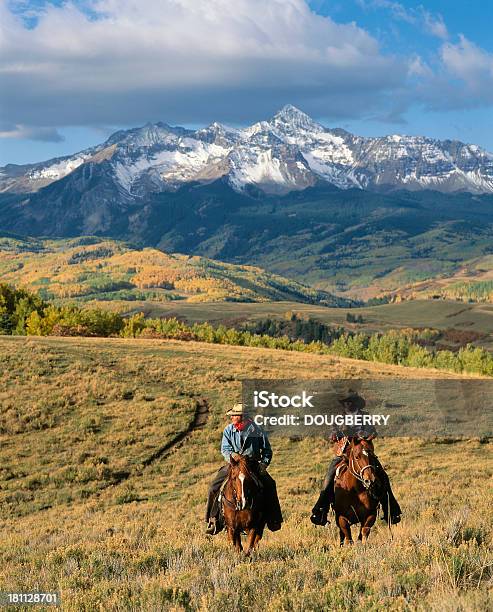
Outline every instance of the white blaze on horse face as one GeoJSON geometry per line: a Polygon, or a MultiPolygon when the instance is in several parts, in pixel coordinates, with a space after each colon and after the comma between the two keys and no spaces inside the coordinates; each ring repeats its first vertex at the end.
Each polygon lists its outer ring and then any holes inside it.
{"type": "Polygon", "coordinates": [[[241,494],[242,504],[241,508],[244,509],[246,505],[246,501],[244,491],[244,483],[245,475],[242,473],[239,474],[239,479],[241,483],[241,494]]]}

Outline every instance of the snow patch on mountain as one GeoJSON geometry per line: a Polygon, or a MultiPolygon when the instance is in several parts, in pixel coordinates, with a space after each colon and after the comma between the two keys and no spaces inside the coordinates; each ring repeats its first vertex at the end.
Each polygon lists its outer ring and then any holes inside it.
{"type": "Polygon", "coordinates": [[[378,188],[435,189],[447,192],[460,190],[493,193],[493,155],[476,146],[450,140],[440,141],[420,136],[393,135],[369,138],[355,136],[344,130],[326,128],[292,105],[287,105],[271,118],[242,129],[231,127],[215,122],[202,129],[194,130],[159,123],[117,132],[101,145],[72,156],[26,166],[7,166],[0,169],[0,191],[28,192],[37,190],[68,175],[87,163],[103,163],[123,196],[144,197],[148,191],[173,189],[189,181],[210,181],[226,175],[231,185],[240,192],[248,185],[255,185],[267,192],[283,193],[295,189],[303,189],[322,180],[344,189],[355,187],[365,189],[378,188]]]}
{"type": "Polygon", "coordinates": [[[127,192],[132,193],[133,184],[146,173],[152,170],[154,174],[160,177],[164,187],[167,181],[175,183],[180,183],[193,180],[195,176],[209,164],[214,163],[224,158],[230,150],[212,143],[201,142],[188,137],[179,140],[174,149],[167,149],[151,155],[143,155],[137,158],[121,157],[113,165],[115,175],[119,183],[127,192]]]}
{"type": "Polygon", "coordinates": [[[60,161],[48,166],[32,170],[28,175],[28,177],[34,180],[39,179],[49,179],[58,180],[64,177],[84,163],[90,157],[89,153],[85,155],[81,155],[65,160],[60,161]]]}
{"type": "Polygon", "coordinates": [[[279,159],[272,157],[272,151],[268,150],[259,152],[253,155],[248,162],[238,163],[240,161],[237,155],[231,158],[231,165],[232,169],[231,176],[231,183],[240,188],[247,184],[278,183],[283,185],[286,181],[286,176],[281,170],[281,163],[279,159]]]}

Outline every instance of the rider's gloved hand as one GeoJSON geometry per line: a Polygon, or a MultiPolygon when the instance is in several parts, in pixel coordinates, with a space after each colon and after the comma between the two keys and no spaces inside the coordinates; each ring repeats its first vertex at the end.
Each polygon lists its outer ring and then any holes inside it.
{"type": "Polygon", "coordinates": [[[236,461],[238,461],[240,459],[241,455],[235,452],[232,452],[229,457],[236,461]]]}
{"type": "Polygon", "coordinates": [[[268,467],[267,464],[263,463],[264,462],[259,462],[258,467],[260,473],[262,474],[266,472],[268,467]]]}

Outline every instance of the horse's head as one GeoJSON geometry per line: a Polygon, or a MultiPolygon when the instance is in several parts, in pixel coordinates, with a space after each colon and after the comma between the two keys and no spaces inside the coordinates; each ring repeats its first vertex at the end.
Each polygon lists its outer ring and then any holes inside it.
{"type": "Polygon", "coordinates": [[[256,488],[255,480],[252,476],[252,471],[253,467],[250,458],[244,455],[237,455],[237,459],[230,457],[230,479],[232,483],[234,495],[236,503],[236,510],[243,510],[252,507],[253,495],[256,488]]]}
{"type": "Polygon", "coordinates": [[[354,476],[364,485],[366,489],[370,490],[377,480],[375,472],[376,465],[373,447],[371,440],[363,437],[353,437],[351,441],[349,456],[349,467],[354,476]]]}

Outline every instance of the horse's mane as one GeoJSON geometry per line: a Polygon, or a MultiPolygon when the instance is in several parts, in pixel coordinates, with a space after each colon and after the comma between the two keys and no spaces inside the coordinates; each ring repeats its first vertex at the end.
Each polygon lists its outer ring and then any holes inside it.
{"type": "Polygon", "coordinates": [[[374,454],[374,448],[372,440],[362,437],[356,437],[356,436],[352,438],[352,443],[351,448],[354,448],[355,445],[360,444],[367,450],[372,453],[374,454]]]}
{"type": "Polygon", "coordinates": [[[250,460],[247,456],[240,456],[236,466],[231,464],[230,463],[228,473],[231,477],[234,467],[241,467],[242,470],[248,477],[253,478],[250,460]]]}

